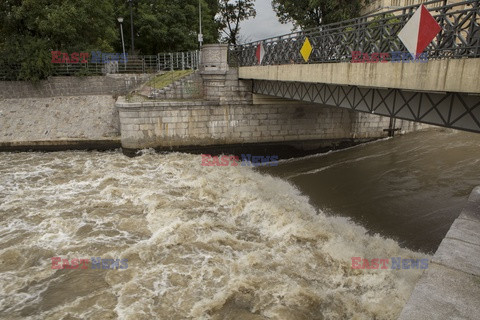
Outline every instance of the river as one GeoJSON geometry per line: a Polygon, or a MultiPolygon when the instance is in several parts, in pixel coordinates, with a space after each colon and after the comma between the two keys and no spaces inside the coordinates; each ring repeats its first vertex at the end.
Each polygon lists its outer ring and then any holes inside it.
{"type": "Polygon", "coordinates": [[[126,158],[120,151],[102,152],[0,153],[0,319],[11,319],[268,319],[396,319],[423,270],[352,269],[352,257],[379,258],[429,259],[451,223],[455,219],[472,188],[479,183],[480,138],[474,134],[435,131],[407,135],[331,153],[284,161],[277,167],[253,169],[249,167],[201,167],[201,156],[177,153],[159,154],[149,151],[136,158],[126,158]],[[128,267],[116,270],[94,269],[92,263],[85,269],[52,269],[52,260],[55,256],[67,260],[101,258],[128,261],[128,267]]]}
{"type": "Polygon", "coordinates": [[[396,240],[408,248],[430,253],[434,253],[453,222],[458,217],[472,189],[480,184],[480,135],[452,130],[439,130],[415,133],[366,144],[337,152],[285,161],[279,167],[261,168],[263,172],[279,177],[292,183],[305,195],[309,197],[310,203],[324,212],[347,217],[364,226],[372,233],[377,233],[396,240]]]}

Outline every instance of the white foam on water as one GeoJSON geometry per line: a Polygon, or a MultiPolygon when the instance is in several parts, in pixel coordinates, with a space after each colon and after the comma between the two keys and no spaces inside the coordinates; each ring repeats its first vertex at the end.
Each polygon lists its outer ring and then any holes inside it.
{"type": "Polygon", "coordinates": [[[308,319],[321,318],[396,319],[420,275],[421,270],[355,270],[351,268],[351,257],[378,258],[425,258],[424,255],[400,248],[395,241],[368,235],[365,229],[344,218],[326,215],[308,204],[308,199],[286,181],[259,173],[248,167],[202,167],[200,156],[181,154],[160,155],[146,149],[137,158],[127,158],[117,152],[99,153],[76,152],[15,154],[0,154],[0,183],[3,187],[0,208],[0,230],[8,232],[0,235],[0,317],[61,319],[68,315],[81,318],[91,318],[105,315],[122,319],[186,319],[218,319],[231,318],[254,319],[308,319]],[[128,259],[128,270],[51,270],[51,259],[55,256],[72,259],[97,257],[128,259]]]}
{"type": "Polygon", "coordinates": [[[286,159],[279,160],[280,164],[295,162],[322,157],[329,155],[333,153],[343,152],[347,150],[362,148],[369,145],[379,143],[393,139],[392,137],[386,137],[384,138],[378,139],[371,141],[355,145],[350,147],[333,150],[328,151],[326,152],[309,155],[302,157],[298,157],[286,159]]]}
{"type": "Polygon", "coordinates": [[[289,176],[285,178],[287,179],[291,179],[299,176],[306,175],[310,175],[318,173],[336,167],[342,166],[348,164],[359,162],[367,160],[376,158],[380,158],[388,154],[389,153],[378,153],[380,154],[376,154],[367,156],[359,157],[354,159],[337,162],[333,164],[323,167],[298,173],[289,176]]]}

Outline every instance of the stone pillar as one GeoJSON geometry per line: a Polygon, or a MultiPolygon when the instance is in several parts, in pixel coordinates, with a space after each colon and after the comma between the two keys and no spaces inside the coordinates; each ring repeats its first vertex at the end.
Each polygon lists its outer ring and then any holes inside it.
{"type": "Polygon", "coordinates": [[[228,44],[210,44],[203,46],[201,53],[200,73],[203,79],[204,91],[205,100],[216,101],[221,101],[225,94],[225,84],[228,67],[228,44]]]}
{"type": "Polygon", "coordinates": [[[228,71],[228,60],[227,62],[228,54],[228,44],[209,44],[202,47],[201,55],[201,59],[200,70],[209,72],[216,71],[221,71],[225,72],[228,71]]]}

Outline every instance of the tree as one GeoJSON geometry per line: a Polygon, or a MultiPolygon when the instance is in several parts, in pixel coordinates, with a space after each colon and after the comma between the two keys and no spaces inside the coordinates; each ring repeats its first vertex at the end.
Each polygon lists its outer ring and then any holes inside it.
{"type": "MultiPolygon", "coordinates": [[[[51,61],[51,51],[60,51],[69,53],[98,51],[107,52],[122,52],[122,47],[117,17],[125,18],[123,23],[126,48],[131,43],[130,26],[130,8],[127,0],[84,0],[80,1],[64,0],[1,0],[0,5],[0,66],[1,76],[13,80],[37,80],[46,78],[54,73],[55,68],[51,61]]],[[[136,54],[155,55],[160,52],[192,50],[198,48],[199,17],[198,10],[199,1],[202,8],[202,20],[204,43],[216,43],[219,39],[219,30],[229,25],[234,33],[234,39],[238,38],[239,22],[255,14],[253,7],[254,0],[238,0],[235,7],[223,6],[229,14],[225,19],[214,19],[221,8],[221,2],[214,0],[133,0],[133,17],[136,54]]]]}
{"type": "MultiPolygon", "coordinates": [[[[154,55],[161,52],[186,51],[198,48],[198,40],[197,36],[199,27],[198,0],[178,0],[174,1],[166,0],[136,0],[134,3],[134,16],[135,48],[137,53],[148,55],[154,55]]],[[[219,37],[218,26],[214,18],[217,7],[217,1],[205,0],[201,0],[202,14],[202,25],[205,43],[212,43],[217,42],[219,37]]],[[[129,7],[124,6],[121,12],[124,17],[130,17],[130,12],[129,7]]],[[[127,48],[131,38],[130,31],[125,32],[125,41],[127,48]]],[[[125,19],[124,26],[124,30],[130,30],[130,19],[125,19]]]]}
{"type": "MultiPolygon", "coordinates": [[[[54,68],[51,62],[51,51],[60,51],[69,53],[98,51],[107,52],[121,52],[122,48],[117,17],[124,17],[125,45],[130,45],[130,10],[128,0],[84,0],[80,1],[64,0],[1,0],[0,5],[0,70],[5,78],[13,80],[36,80],[43,79],[53,74],[54,68]]],[[[198,47],[197,35],[198,31],[198,0],[133,0],[133,14],[136,49],[137,53],[154,55],[160,52],[192,50],[198,47]]],[[[219,24],[214,20],[218,9],[218,0],[201,0],[204,42],[217,42],[219,37],[219,24]]]]}
{"type": "Polygon", "coordinates": [[[307,29],[317,27],[323,24],[327,24],[349,19],[353,18],[358,16],[362,5],[362,0],[272,0],[272,6],[277,15],[281,23],[285,23],[292,22],[296,28],[307,29]]]}
{"type": "Polygon", "coordinates": [[[234,45],[236,45],[239,39],[240,22],[256,16],[256,11],[254,7],[255,0],[219,0],[219,11],[217,16],[217,20],[224,34],[222,38],[224,41],[234,45]]]}
{"type": "Polygon", "coordinates": [[[112,43],[116,42],[119,37],[116,30],[113,4],[111,0],[87,0],[76,2],[65,0],[52,1],[48,0],[9,0],[0,2],[0,69],[5,70],[7,78],[15,80],[37,80],[45,78],[52,74],[51,51],[56,50],[61,50],[65,52],[87,52],[94,50],[111,51],[113,48],[112,43]]]}

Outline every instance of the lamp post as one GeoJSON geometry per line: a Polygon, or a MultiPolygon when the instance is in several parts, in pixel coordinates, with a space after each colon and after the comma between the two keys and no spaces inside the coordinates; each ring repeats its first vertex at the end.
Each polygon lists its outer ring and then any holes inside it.
{"type": "Polygon", "coordinates": [[[203,37],[202,30],[202,17],[201,4],[201,0],[199,0],[199,31],[198,38],[199,46],[199,50],[197,58],[197,68],[199,68],[201,63],[202,57],[201,58],[202,52],[203,37]]]}
{"type": "Polygon", "coordinates": [[[198,38],[200,50],[202,47],[203,40],[202,27],[202,17],[201,4],[201,0],[199,0],[199,31],[198,38]]]}
{"type": "Polygon", "coordinates": [[[125,48],[123,32],[123,27],[122,25],[123,21],[123,17],[118,17],[118,19],[117,19],[120,24],[121,36],[123,52],[125,71],[126,69],[126,63],[125,48]]]}
{"type": "Polygon", "coordinates": [[[134,37],[133,20],[133,11],[132,6],[133,0],[127,0],[129,1],[130,9],[130,15],[131,33],[131,45],[132,55],[134,55],[134,37]]]}

